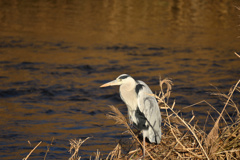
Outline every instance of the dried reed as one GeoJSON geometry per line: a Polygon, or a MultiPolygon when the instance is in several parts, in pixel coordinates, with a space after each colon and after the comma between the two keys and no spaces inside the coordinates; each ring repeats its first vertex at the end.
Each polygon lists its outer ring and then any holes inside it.
{"type": "Polygon", "coordinates": [[[90,138],[91,137],[87,137],[87,138],[83,140],[82,139],[76,140],[78,139],[71,139],[70,142],[70,147],[69,151],[71,154],[71,158],[70,156],[69,160],[80,160],[81,158],[82,157],[78,156],[78,153],[81,146],[84,142],[90,138]],[[75,150],[74,151],[74,152],[71,151],[75,150]]]}
{"type": "MultiPolygon", "coordinates": [[[[23,157],[23,160],[27,160],[29,157],[33,152],[42,142],[41,140],[30,152],[24,159],[23,157]]],[[[29,140],[29,142],[30,142],[30,141],[29,140]]]]}
{"type": "Polygon", "coordinates": [[[44,160],[46,160],[46,158],[51,146],[52,146],[54,139],[54,137],[53,137],[50,145],[47,146],[47,150],[44,157],[44,160]]]}

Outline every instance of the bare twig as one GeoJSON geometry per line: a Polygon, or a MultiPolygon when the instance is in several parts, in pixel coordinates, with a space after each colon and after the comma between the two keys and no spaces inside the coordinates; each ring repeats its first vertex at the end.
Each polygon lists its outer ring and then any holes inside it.
{"type": "MultiPolygon", "coordinates": [[[[184,120],[180,117],[179,116],[178,114],[175,114],[178,119],[184,124],[193,135],[197,141],[204,154],[208,160],[209,160],[209,158],[207,154],[200,141],[199,140],[199,139],[195,133],[184,120]]],[[[170,110],[174,113],[175,113],[174,109],[173,111],[172,108],[169,107],[170,110]]]]}
{"type": "Polygon", "coordinates": [[[91,137],[87,137],[87,138],[83,140],[81,139],[77,140],[75,139],[71,139],[70,142],[70,147],[69,152],[72,154],[70,158],[68,159],[70,160],[74,160],[82,158],[78,156],[79,149],[84,142],[90,138],[91,137]],[[74,148],[74,153],[72,153],[72,151],[74,148]]]}
{"type": "Polygon", "coordinates": [[[29,157],[33,152],[42,142],[41,140],[31,151],[24,159],[23,157],[23,160],[27,160],[29,157]]]}
{"type": "Polygon", "coordinates": [[[213,142],[215,142],[218,137],[219,124],[220,118],[223,118],[223,114],[233,94],[236,88],[240,82],[240,80],[239,80],[234,87],[229,96],[221,113],[215,123],[214,126],[208,135],[205,142],[207,142],[205,143],[209,146],[213,144],[213,142]]]}
{"type": "Polygon", "coordinates": [[[198,158],[201,158],[202,160],[203,157],[196,154],[184,146],[179,140],[174,133],[171,127],[171,131],[173,135],[178,143],[179,144],[181,145],[183,149],[187,151],[193,155],[198,158]]]}
{"type": "MultiPolygon", "coordinates": [[[[114,151],[111,151],[108,155],[106,159],[106,160],[110,159],[108,160],[119,159],[121,156],[121,146],[118,142],[117,146],[112,150],[114,151]]],[[[131,154],[130,152],[129,154],[131,154]]]]}
{"type": "Polygon", "coordinates": [[[49,151],[51,146],[52,146],[54,139],[54,137],[53,137],[50,145],[48,145],[47,150],[44,157],[44,160],[46,160],[47,154],[49,151]]]}
{"type": "MultiPolygon", "coordinates": [[[[238,56],[240,59],[240,55],[235,52],[234,52],[236,56],[238,56]]],[[[238,9],[239,9],[239,8],[238,7],[238,9]]]]}

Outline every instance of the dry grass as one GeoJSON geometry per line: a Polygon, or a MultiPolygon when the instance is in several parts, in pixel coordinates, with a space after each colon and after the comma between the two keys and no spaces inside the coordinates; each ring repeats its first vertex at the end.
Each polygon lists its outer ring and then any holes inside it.
{"type": "Polygon", "coordinates": [[[91,137],[87,137],[87,138],[83,140],[81,139],[76,140],[78,139],[71,139],[70,142],[70,147],[69,151],[71,154],[71,158],[70,156],[69,160],[80,160],[81,158],[78,154],[80,148],[83,143],[91,137]],[[74,153],[73,151],[74,149],[74,153]]]}

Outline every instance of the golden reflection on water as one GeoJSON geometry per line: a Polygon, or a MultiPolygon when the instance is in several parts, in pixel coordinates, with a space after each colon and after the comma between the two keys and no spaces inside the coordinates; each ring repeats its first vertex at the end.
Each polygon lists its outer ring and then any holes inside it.
{"type": "Polygon", "coordinates": [[[41,38],[57,39],[74,42],[81,45],[110,44],[123,43],[129,44],[150,43],[167,45],[169,43],[183,45],[197,41],[199,43],[198,37],[208,36],[200,41],[204,45],[211,43],[219,42],[217,35],[222,36],[226,36],[221,34],[223,30],[228,29],[230,25],[233,31],[228,31],[228,37],[234,38],[238,36],[236,34],[238,22],[237,10],[233,6],[238,4],[237,1],[207,2],[203,1],[180,1],[176,0],[168,1],[124,1],[118,0],[110,1],[106,0],[102,1],[60,1],[56,2],[46,1],[41,1],[29,3],[18,1],[1,1],[2,10],[1,13],[1,25],[2,35],[21,35],[29,39],[41,38]],[[208,39],[214,37],[216,39],[208,39]],[[215,36],[210,35],[215,34],[215,36]]]}
{"type": "MultiPolygon", "coordinates": [[[[239,51],[239,12],[235,7],[240,5],[238,1],[223,0],[218,2],[197,0],[191,1],[174,0],[166,1],[123,0],[81,1],[76,0],[68,1],[51,1],[47,0],[36,1],[2,0],[0,4],[0,81],[0,116],[4,121],[0,121],[2,146],[6,148],[0,156],[7,156],[10,160],[13,155],[19,155],[19,149],[26,154],[30,151],[21,147],[27,145],[27,139],[36,142],[41,140],[48,143],[54,136],[56,140],[55,158],[62,157],[68,158],[68,142],[70,138],[93,136],[87,146],[83,147],[83,158],[100,148],[102,152],[107,152],[113,148],[124,129],[114,125],[113,121],[106,119],[105,115],[109,110],[108,105],[113,104],[118,106],[125,113],[126,109],[117,96],[118,88],[99,90],[100,84],[117,76],[122,73],[128,73],[147,82],[155,92],[159,89],[157,82],[159,74],[163,77],[169,77],[173,78],[175,86],[173,97],[180,101],[179,107],[191,104],[209,96],[201,93],[208,91],[209,82],[217,86],[231,86],[239,75],[239,63],[233,53],[239,51]]],[[[45,148],[40,148],[35,155],[38,159],[40,152],[45,152],[45,148]]],[[[199,107],[196,109],[202,118],[203,110],[199,107]]]]}

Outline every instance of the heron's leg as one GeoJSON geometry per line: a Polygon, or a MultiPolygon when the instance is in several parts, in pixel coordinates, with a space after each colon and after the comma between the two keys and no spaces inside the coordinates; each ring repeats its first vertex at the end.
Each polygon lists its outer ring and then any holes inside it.
{"type": "Polygon", "coordinates": [[[144,135],[145,132],[143,130],[143,160],[145,157],[145,133],[144,135]]]}

